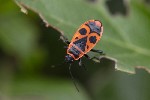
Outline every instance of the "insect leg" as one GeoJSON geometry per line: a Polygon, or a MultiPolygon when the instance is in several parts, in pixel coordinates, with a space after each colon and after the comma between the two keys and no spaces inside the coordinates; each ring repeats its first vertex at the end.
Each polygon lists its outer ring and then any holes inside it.
{"type": "Polygon", "coordinates": [[[86,54],[84,54],[85,57],[91,60],[94,59],[100,60],[98,59],[100,58],[98,58],[94,56],[95,57],[90,57],[86,54]]]}
{"type": "Polygon", "coordinates": [[[95,52],[101,54],[101,55],[105,55],[105,53],[101,50],[99,50],[91,49],[92,52],[95,52]]]}
{"type": "Polygon", "coordinates": [[[66,37],[64,36],[60,36],[60,39],[64,41],[62,42],[65,42],[68,46],[70,43],[66,37]]]}
{"type": "Polygon", "coordinates": [[[89,59],[92,59],[86,54],[84,54],[85,57],[89,59]]]}
{"type": "Polygon", "coordinates": [[[85,66],[82,62],[81,57],[79,60],[79,66],[85,68],[83,69],[87,70],[85,66]]]}
{"type": "Polygon", "coordinates": [[[71,63],[69,66],[69,72],[71,76],[73,82],[78,92],[79,92],[79,90],[77,86],[74,78],[71,71],[71,63]]]}
{"type": "Polygon", "coordinates": [[[64,40],[64,42],[68,45],[71,43],[67,40],[64,40]]]}
{"type": "Polygon", "coordinates": [[[69,48],[67,47],[69,46],[64,46],[65,49],[69,48]]]}

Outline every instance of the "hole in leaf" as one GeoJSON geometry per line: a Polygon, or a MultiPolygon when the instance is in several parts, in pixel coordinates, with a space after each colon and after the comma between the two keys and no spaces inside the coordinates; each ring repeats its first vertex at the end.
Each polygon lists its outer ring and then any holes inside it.
{"type": "Polygon", "coordinates": [[[146,4],[147,3],[150,4],[150,0],[144,0],[146,4]]]}
{"type": "Polygon", "coordinates": [[[110,13],[114,15],[115,14],[120,14],[125,16],[126,14],[127,16],[128,11],[127,6],[125,0],[107,0],[106,2],[106,6],[107,6],[110,12],[110,13]]]}

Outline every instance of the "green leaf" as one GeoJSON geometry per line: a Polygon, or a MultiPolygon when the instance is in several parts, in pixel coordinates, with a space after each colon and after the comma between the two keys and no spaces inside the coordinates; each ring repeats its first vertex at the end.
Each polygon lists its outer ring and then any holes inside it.
{"type": "MultiPolygon", "coordinates": [[[[71,81],[56,79],[51,79],[36,77],[31,77],[31,75],[29,79],[29,76],[27,79],[26,77],[22,78],[17,78],[12,84],[11,96],[11,100],[23,100],[21,99],[28,100],[89,100],[87,95],[86,95],[84,91],[82,91],[78,92],[74,86],[73,88],[73,85],[71,81]]],[[[81,91],[81,88],[80,89],[81,91]]]]}
{"type": "Polygon", "coordinates": [[[31,54],[30,53],[34,51],[35,42],[36,38],[35,33],[37,33],[37,30],[33,24],[34,23],[30,23],[28,19],[24,17],[19,15],[18,13],[14,12],[9,12],[11,13],[4,14],[0,16],[0,46],[1,44],[5,52],[12,54],[17,54],[21,57],[26,57],[31,54]]]}
{"type": "Polygon", "coordinates": [[[107,8],[106,10],[105,1],[98,1],[97,3],[93,4],[86,2],[86,0],[83,1],[79,0],[16,0],[16,3],[26,12],[26,8],[34,11],[40,15],[40,16],[46,24],[48,26],[52,26],[58,30],[68,38],[69,38],[70,41],[73,35],[73,34],[82,23],[90,19],[98,19],[102,21],[103,23],[104,29],[104,33],[102,38],[100,44],[98,43],[96,47],[98,49],[102,49],[106,53],[105,57],[110,58],[116,61],[116,69],[119,70],[131,73],[135,73],[135,67],[142,68],[144,68],[150,71],[150,65],[149,61],[150,55],[149,48],[150,50],[150,44],[149,46],[150,41],[149,36],[150,38],[150,27],[149,29],[150,23],[150,12],[149,7],[145,6],[145,4],[139,0],[140,1],[132,0],[129,4],[129,11],[128,15],[124,17],[120,16],[113,16],[109,14],[107,8]]]}

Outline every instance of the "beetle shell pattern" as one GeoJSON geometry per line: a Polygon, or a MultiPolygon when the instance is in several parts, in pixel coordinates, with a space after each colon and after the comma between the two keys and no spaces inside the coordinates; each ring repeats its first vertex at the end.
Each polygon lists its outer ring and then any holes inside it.
{"type": "Polygon", "coordinates": [[[90,20],[82,24],[79,28],[75,33],[69,45],[67,50],[67,54],[68,54],[73,57],[74,60],[78,60],[80,58],[85,54],[89,52],[96,44],[101,38],[103,32],[103,28],[102,23],[98,20],[90,20]]]}

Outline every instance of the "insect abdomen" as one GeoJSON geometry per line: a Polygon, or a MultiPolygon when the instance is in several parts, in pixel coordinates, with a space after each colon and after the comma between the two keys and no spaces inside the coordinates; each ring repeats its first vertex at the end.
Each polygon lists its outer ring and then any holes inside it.
{"type": "Polygon", "coordinates": [[[77,60],[83,56],[84,54],[84,52],[76,46],[76,45],[72,43],[71,45],[70,43],[70,47],[67,51],[68,54],[72,56],[75,60],[77,60]]]}

